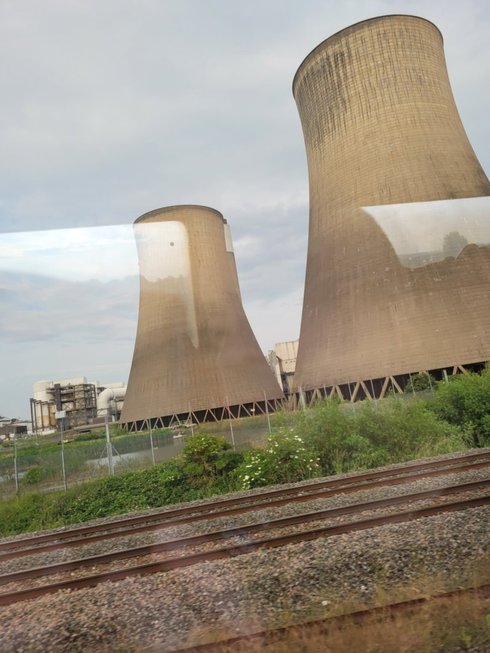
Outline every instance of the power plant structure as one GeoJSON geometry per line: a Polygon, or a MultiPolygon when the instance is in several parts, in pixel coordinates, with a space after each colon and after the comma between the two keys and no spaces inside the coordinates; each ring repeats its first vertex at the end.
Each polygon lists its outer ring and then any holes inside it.
{"type": "Polygon", "coordinates": [[[383,396],[389,390],[402,391],[416,371],[429,371],[436,375],[468,368],[477,369],[490,359],[490,185],[469,142],[456,108],[446,68],[442,35],[433,23],[415,16],[393,15],[370,19],[348,27],[325,40],[308,55],[294,76],[293,91],[302,124],[307,156],[310,196],[309,238],[304,301],[294,387],[307,402],[332,393],[347,400],[383,396]]]}
{"type": "Polygon", "coordinates": [[[131,431],[184,423],[192,423],[258,414],[277,409],[281,405],[283,394],[259,347],[243,309],[229,226],[220,213],[212,208],[194,205],[184,205],[157,209],[139,217],[134,225],[140,272],[140,303],[135,348],[120,422],[131,431]]]}

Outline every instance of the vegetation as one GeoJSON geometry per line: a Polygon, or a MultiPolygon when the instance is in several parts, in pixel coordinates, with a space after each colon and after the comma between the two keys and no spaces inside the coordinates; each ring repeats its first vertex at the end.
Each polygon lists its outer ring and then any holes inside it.
{"type": "Polygon", "coordinates": [[[436,379],[433,376],[426,372],[420,372],[415,374],[411,375],[409,384],[411,389],[416,392],[432,389],[436,387],[437,383],[436,379]]]}
{"type": "MultiPolygon", "coordinates": [[[[224,437],[205,432],[186,437],[181,455],[143,471],[134,471],[90,481],[64,492],[26,494],[0,503],[0,536],[75,523],[105,516],[203,498],[222,493],[358,470],[456,451],[475,446],[490,446],[490,369],[480,374],[467,374],[451,378],[448,383],[439,383],[432,400],[391,398],[380,402],[363,402],[348,407],[330,399],[320,402],[313,408],[300,412],[275,415],[273,431],[262,446],[252,446],[238,453],[224,437]]],[[[59,469],[60,448],[58,444],[49,444],[41,447],[32,444],[18,451],[18,457],[30,467],[21,482],[22,489],[34,488],[52,473],[51,456],[59,469]]],[[[91,457],[100,456],[104,443],[90,440],[65,444],[65,461],[68,473],[91,457]]],[[[115,438],[118,450],[134,451],[141,447],[142,435],[124,435],[115,438]]],[[[12,465],[12,453],[10,449],[0,455],[0,474],[6,476],[12,465]]],[[[167,433],[154,433],[155,442],[163,444],[173,437],[167,433]]],[[[255,429],[258,418],[250,418],[255,429]]]]}
{"type": "Polygon", "coordinates": [[[269,436],[266,447],[262,449],[253,449],[247,452],[243,462],[237,470],[237,477],[240,489],[248,489],[265,485],[295,482],[319,476],[321,470],[315,452],[307,448],[301,437],[295,432],[294,428],[288,429],[284,427],[269,436]]]}
{"type": "Polygon", "coordinates": [[[472,440],[473,445],[477,447],[490,446],[490,368],[487,367],[481,374],[470,373],[452,376],[447,384],[440,384],[434,399],[430,406],[439,419],[447,421],[451,424],[461,426],[468,430],[472,440]]]}
{"type": "MultiPolygon", "coordinates": [[[[489,601],[476,596],[466,595],[432,601],[395,615],[387,611],[365,617],[361,622],[347,617],[329,622],[306,624],[299,628],[280,630],[276,638],[271,637],[265,646],[263,637],[251,638],[242,642],[226,643],[222,640],[235,638],[237,632],[209,628],[199,632],[199,641],[216,642],[212,650],[216,653],[288,653],[292,651],[304,653],[351,653],[356,650],[365,653],[460,653],[464,651],[488,651],[488,631],[490,626],[489,601]]],[[[339,612],[347,606],[340,605],[335,606],[339,612]]],[[[136,653],[143,650],[136,646],[132,651],[136,653]]],[[[385,598],[396,601],[397,595],[385,598]]],[[[260,615],[256,619],[260,624],[260,615]]]]}
{"type": "MultiPolygon", "coordinates": [[[[55,441],[39,444],[30,440],[26,442],[21,440],[17,441],[17,461],[19,470],[25,470],[27,477],[33,468],[44,467],[45,473],[41,476],[31,475],[26,484],[32,485],[38,482],[59,478],[61,471],[61,448],[58,434],[55,441]]],[[[65,444],[64,449],[65,467],[68,478],[78,474],[83,478],[92,477],[97,474],[97,470],[87,468],[86,461],[97,461],[106,455],[104,430],[98,430],[93,432],[76,435],[73,441],[65,444]]],[[[120,454],[141,451],[142,439],[141,434],[130,434],[120,429],[111,428],[111,441],[120,454]]],[[[0,454],[0,477],[12,477],[14,453],[13,441],[4,442],[4,447],[0,454]]],[[[162,430],[153,432],[153,439],[155,446],[164,446],[172,441],[172,436],[168,430],[162,430]]]]}

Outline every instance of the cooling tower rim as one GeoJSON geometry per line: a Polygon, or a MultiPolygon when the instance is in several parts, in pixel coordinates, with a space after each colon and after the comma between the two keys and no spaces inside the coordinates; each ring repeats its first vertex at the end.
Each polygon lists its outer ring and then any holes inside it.
{"type": "Polygon", "coordinates": [[[293,97],[295,97],[295,87],[299,73],[305,66],[311,57],[328,43],[351,31],[356,31],[367,24],[376,21],[394,18],[411,18],[426,22],[437,30],[443,43],[443,35],[435,23],[423,17],[410,14],[388,14],[374,17],[359,21],[336,32],[320,43],[312,50],[308,53],[299,66],[294,76],[292,84],[292,89],[293,97]]]}
{"type": "Polygon", "coordinates": [[[202,211],[208,214],[212,213],[220,218],[223,223],[227,223],[220,211],[210,207],[202,205],[186,204],[182,205],[173,205],[152,210],[143,214],[136,219],[133,224],[141,223],[145,221],[163,214],[173,212],[180,210],[195,210],[202,211]]]}

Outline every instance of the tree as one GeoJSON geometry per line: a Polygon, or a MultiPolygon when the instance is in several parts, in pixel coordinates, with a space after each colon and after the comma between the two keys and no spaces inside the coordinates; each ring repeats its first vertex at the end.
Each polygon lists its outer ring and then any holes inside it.
{"type": "Polygon", "coordinates": [[[447,233],[444,238],[443,243],[442,250],[445,257],[457,257],[464,248],[468,243],[467,239],[463,235],[456,231],[447,233]]]}

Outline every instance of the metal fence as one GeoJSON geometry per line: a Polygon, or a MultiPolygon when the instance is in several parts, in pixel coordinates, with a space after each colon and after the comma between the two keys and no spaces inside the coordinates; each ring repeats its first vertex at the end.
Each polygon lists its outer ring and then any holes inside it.
{"type": "Polygon", "coordinates": [[[44,436],[17,437],[0,443],[0,496],[6,499],[18,494],[23,494],[35,491],[49,491],[67,489],[81,483],[113,474],[144,469],[180,455],[187,439],[196,432],[224,436],[236,450],[242,450],[265,440],[271,428],[269,416],[262,416],[233,420],[149,431],[130,435],[111,423],[93,432],[75,435],[59,432],[44,436]]]}

